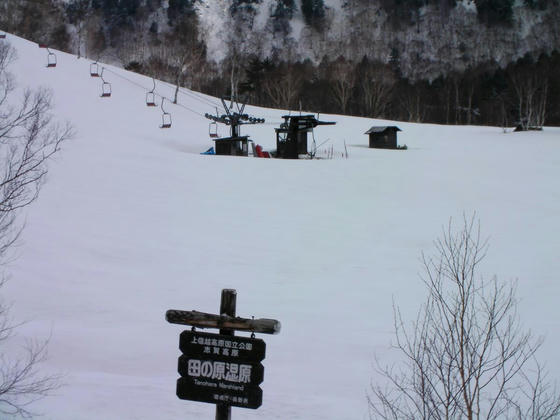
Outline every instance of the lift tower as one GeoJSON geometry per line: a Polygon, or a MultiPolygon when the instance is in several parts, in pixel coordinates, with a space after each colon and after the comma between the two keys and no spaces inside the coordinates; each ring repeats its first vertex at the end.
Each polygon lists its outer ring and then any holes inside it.
{"type": "Polygon", "coordinates": [[[217,109],[215,115],[206,113],[205,117],[215,123],[224,124],[230,127],[230,136],[222,138],[214,138],[216,155],[248,156],[248,142],[251,141],[248,136],[241,136],[240,131],[241,125],[254,124],[261,124],[266,121],[262,118],[254,118],[243,112],[247,103],[240,103],[234,98],[230,98],[222,97],[221,100],[225,113],[219,116],[217,109]],[[230,101],[230,106],[225,102],[230,101]]]}

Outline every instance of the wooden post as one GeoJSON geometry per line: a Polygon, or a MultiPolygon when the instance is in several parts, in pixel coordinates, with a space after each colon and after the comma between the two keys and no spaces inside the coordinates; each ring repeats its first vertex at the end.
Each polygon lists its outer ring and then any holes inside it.
{"type": "MultiPolygon", "coordinates": [[[[220,315],[227,315],[235,318],[236,310],[236,289],[223,289],[221,296],[220,311],[220,315]]],[[[231,406],[223,404],[216,404],[216,413],[215,420],[231,420],[231,406]]],[[[225,335],[234,336],[235,331],[231,329],[220,329],[220,334],[225,335]]]]}
{"type": "Polygon", "coordinates": [[[279,333],[281,329],[281,322],[271,319],[250,319],[230,316],[222,314],[221,315],[211,314],[195,311],[186,311],[171,309],[166,312],[166,320],[171,323],[177,324],[188,325],[198,328],[217,328],[221,330],[225,329],[239,331],[247,331],[252,333],[275,334],[279,333]]]}

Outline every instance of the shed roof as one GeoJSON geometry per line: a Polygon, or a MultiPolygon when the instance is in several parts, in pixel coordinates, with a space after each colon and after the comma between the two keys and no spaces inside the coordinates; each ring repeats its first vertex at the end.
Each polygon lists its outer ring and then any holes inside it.
{"type": "Polygon", "coordinates": [[[373,126],[365,133],[363,134],[380,133],[384,132],[387,130],[402,131],[399,127],[395,126],[373,126]]]}
{"type": "Polygon", "coordinates": [[[213,139],[213,141],[218,142],[229,142],[246,141],[250,141],[252,140],[248,140],[249,136],[239,136],[237,137],[226,137],[213,139]]]}

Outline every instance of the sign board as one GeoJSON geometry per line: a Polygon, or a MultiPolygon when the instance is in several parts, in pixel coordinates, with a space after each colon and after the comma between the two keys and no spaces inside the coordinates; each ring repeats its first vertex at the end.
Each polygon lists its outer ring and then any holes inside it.
{"type": "Polygon", "coordinates": [[[241,390],[219,388],[220,384],[224,385],[224,382],[220,382],[200,380],[192,380],[187,377],[182,377],[177,380],[177,397],[181,399],[217,404],[224,404],[244,408],[256,409],[262,405],[262,389],[259,387],[241,387],[241,390]]]}
{"type": "Polygon", "coordinates": [[[238,361],[261,362],[265,357],[266,344],[262,339],[258,339],[246,337],[224,335],[194,331],[183,331],[180,335],[180,343],[179,348],[183,353],[192,357],[212,355],[228,357],[238,361]]]}
{"type": "Polygon", "coordinates": [[[177,396],[183,399],[248,408],[258,408],[262,403],[262,391],[259,385],[263,380],[264,374],[264,368],[260,361],[264,360],[266,347],[263,340],[245,337],[224,335],[191,331],[184,331],[180,337],[180,348],[183,354],[179,359],[178,368],[181,377],[177,382],[177,396]]]}

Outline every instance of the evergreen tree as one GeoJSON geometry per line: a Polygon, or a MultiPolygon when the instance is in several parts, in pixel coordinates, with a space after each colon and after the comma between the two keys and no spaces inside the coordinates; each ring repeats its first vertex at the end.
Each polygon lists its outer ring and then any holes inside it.
{"type": "Polygon", "coordinates": [[[258,58],[255,57],[250,60],[248,65],[245,69],[245,79],[239,84],[239,92],[242,94],[248,94],[251,98],[253,100],[260,103],[261,99],[262,85],[264,79],[268,73],[274,71],[275,67],[268,57],[262,61],[258,58]]]}
{"type": "Polygon", "coordinates": [[[230,8],[230,12],[232,16],[233,16],[239,12],[255,12],[254,4],[258,4],[262,1],[260,0],[233,0],[231,5],[230,8]]]}
{"type": "Polygon", "coordinates": [[[512,19],[513,13],[512,8],[514,0],[475,0],[478,16],[480,20],[488,25],[510,23],[512,19]]]}
{"type": "Polygon", "coordinates": [[[186,15],[188,17],[192,17],[195,13],[193,0],[169,0],[167,12],[169,24],[172,25],[181,17],[186,15]]]}
{"type": "Polygon", "coordinates": [[[277,0],[276,7],[272,15],[271,15],[273,23],[273,29],[275,33],[281,33],[285,35],[288,35],[290,31],[290,27],[289,22],[292,18],[295,7],[295,0],[277,0]]]}
{"type": "Polygon", "coordinates": [[[301,10],[304,16],[305,22],[309,25],[315,25],[319,24],[324,17],[325,13],[323,0],[302,0],[301,10]]]}
{"type": "Polygon", "coordinates": [[[288,20],[292,18],[295,7],[295,0],[277,0],[276,8],[272,16],[277,19],[288,19],[288,20]]]}
{"type": "Polygon", "coordinates": [[[552,4],[553,5],[558,6],[558,3],[554,4],[553,0],[524,0],[525,5],[526,5],[532,9],[545,10],[552,4]]]}

